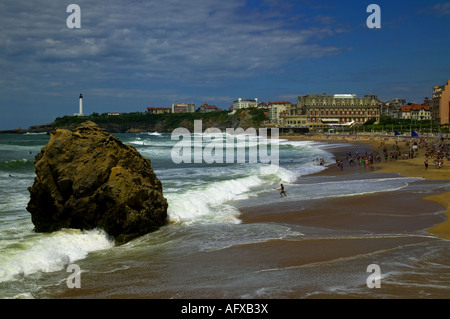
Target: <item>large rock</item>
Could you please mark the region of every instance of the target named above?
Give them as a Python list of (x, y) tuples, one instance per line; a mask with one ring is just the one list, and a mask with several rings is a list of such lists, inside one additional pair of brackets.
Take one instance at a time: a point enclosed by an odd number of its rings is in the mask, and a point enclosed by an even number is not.
[(36, 177), (33, 186), (29, 188), (30, 198), (27, 209), (31, 214), (33, 223), (37, 232), (50, 232), (65, 228), (89, 229), (100, 228), (115, 238), (119, 244), (136, 237), (156, 230), (166, 224), (168, 204), (162, 193), (162, 185), (152, 169), (150, 160), (145, 158), (133, 147), (124, 144), (119, 140), (101, 129), (94, 122), (85, 122), (72, 131), (60, 129), (51, 132), (49, 142), (36, 157), (35, 166)]

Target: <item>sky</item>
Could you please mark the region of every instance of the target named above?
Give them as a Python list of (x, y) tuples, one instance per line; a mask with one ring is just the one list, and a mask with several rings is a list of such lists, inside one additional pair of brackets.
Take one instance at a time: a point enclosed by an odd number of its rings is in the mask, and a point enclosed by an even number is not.
[[(112, 112), (144, 112), (148, 106), (169, 107), (174, 103), (194, 102), (197, 108), (205, 102), (226, 109), (238, 98), (256, 98), (264, 102), (289, 101), (295, 104), (300, 95), (349, 93), (358, 95), (377, 94), (382, 101), (400, 97), (412, 103), (422, 103), (425, 97), (431, 97), (433, 86), (446, 84), (450, 76), (450, 2), (430, 0), (369, 0), (336, 1), (288, 0), (188, 0), (68, 0), (0, 0), (0, 130), (21, 128), (53, 122), (54, 118), (78, 113), (78, 96), (83, 93), (83, 110), (85, 114)], [(69, 28), (66, 21), (73, 12), (65, 11), (71, 3), (80, 7), (80, 28)], [(367, 22), (373, 11), (367, 12), (369, 4), (377, 4), (380, 9), (380, 28), (369, 28)]]

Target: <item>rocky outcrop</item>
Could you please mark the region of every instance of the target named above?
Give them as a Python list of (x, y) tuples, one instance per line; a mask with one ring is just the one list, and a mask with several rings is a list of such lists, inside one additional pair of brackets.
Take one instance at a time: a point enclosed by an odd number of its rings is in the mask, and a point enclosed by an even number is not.
[(37, 232), (50, 232), (65, 228), (89, 229), (100, 228), (115, 238), (117, 243), (123, 243), (133, 238), (156, 230), (166, 224), (168, 204), (162, 193), (162, 185), (152, 169), (150, 160), (142, 156), (134, 147), (123, 144), (120, 140), (102, 130), (94, 122), (85, 122), (72, 131), (61, 129), (51, 131), (49, 142), (36, 157), (35, 167), (36, 176), (33, 185), (29, 188), (30, 198), (27, 209), (31, 213), (32, 221)]

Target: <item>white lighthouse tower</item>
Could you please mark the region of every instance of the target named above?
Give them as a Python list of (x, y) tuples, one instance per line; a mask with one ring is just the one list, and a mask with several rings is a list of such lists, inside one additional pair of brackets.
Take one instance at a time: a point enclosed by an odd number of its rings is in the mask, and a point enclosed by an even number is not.
[(83, 97), (81, 93), (80, 92), (79, 101), (79, 113), (75, 113), (74, 116), (84, 116), (83, 109), (83, 104), (82, 106), (83, 101)]

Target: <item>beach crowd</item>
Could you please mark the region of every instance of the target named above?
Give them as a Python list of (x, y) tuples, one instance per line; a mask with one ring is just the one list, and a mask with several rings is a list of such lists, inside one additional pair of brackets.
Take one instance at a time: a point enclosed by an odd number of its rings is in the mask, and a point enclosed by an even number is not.
[[(438, 169), (442, 168), (444, 164), (444, 161), (450, 161), (450, 148), (448, 143), (442, 137), (437, 143), (437, 140), (428, 141), (422, 138), (406, 138), (393, 140), (388, 138), (379, 139), (379, 143), (376, 147), (374, 143), (374, 149), (371, 153), (366, 151), (360, 153), (357, 148), (354, 152), (349, 152), (346, 157), (346, 160), (349, 166), (359, 165), (360, 166), (365, 167), (384, 162), (400, 160), (411, 160), (417, 158), (422, 155), (425, 157), (424, 164), (426, 169), (432, 164)], [(342, 159), (336, 158), (336, 167), (343, 170), (344, 166), (344, 162)]]

